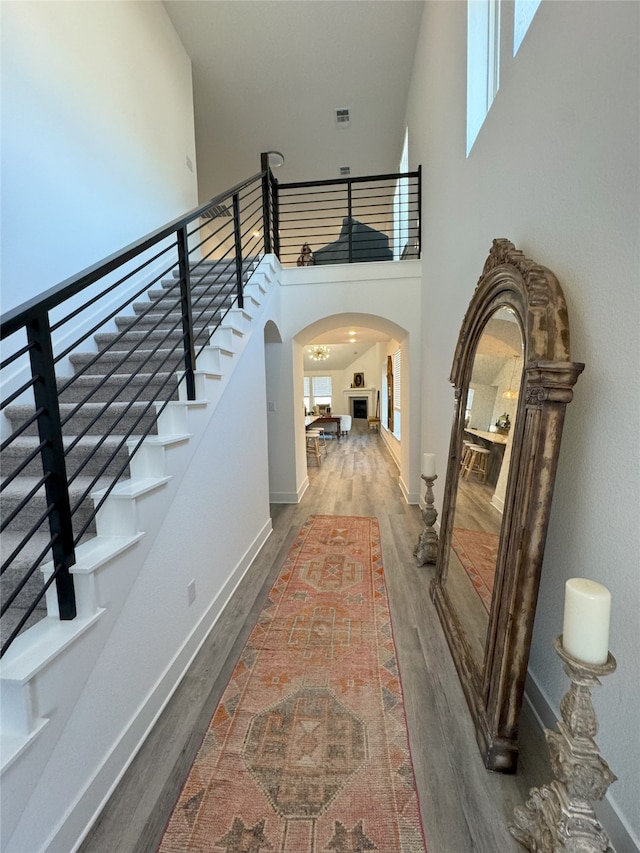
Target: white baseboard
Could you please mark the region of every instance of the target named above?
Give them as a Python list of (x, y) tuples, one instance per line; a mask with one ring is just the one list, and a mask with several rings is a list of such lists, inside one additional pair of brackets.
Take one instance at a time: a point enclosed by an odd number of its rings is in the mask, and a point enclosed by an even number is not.
[[(627, 826), (609, 799), (605, 797), (603, 801), (594, 804), (594, 809), (599, 820), (609, 836), (612, 845), (616, 853), (640, 853), (640, 843)], [(528, 673), (525, 689), (524, 701), (530, 710), (542, 732), (545, 728), (555, 731), (558, 719), (554, 710), (548, 700), (531, 675)]]
[(117, 786), (186, 673), (198, 652), (257, 554), (272, 532), (270, 518), (264, 525), (217, 595), (160, 677), (122, 733), (118, 741), (100, 765), (76, 800), (69, 808), (54, 831), (42, 847), (40, 853), (58, 853), (62, 850), (76, 851)]
[(277, 504), (296, 504), (300, 502), (303, 496), (309, 487), (310, 483), (308, 478), (306, 476), (296, 492), (270, 492), (269, 499), (270, 503)]

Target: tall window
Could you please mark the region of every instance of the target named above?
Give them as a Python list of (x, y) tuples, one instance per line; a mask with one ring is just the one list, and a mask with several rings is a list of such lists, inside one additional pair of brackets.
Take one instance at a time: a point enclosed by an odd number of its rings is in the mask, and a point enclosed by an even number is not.
[(311, 377), (304, 375), (304, 396), (305, 406), (308, 411), (315, 406), (331, 406), (332, 390), (332, 376), (311, 376)]
[[(397, 184), (394, 197), (394, 260), (399, 260), (408, 242), (409, 234), (409, 187), (407, 178), (400, 178)], [(406, 128), (401, 159), (398, 170), (402, 173), (408, 172), (408, 128)]]
[(541, 0), (515, 0), (514, 9), (514, 24), (513, 55), (515, 56), (524, 38), (540, 4)]
[(400, 439), (401, 435), (401, 367), (401, 351), (399, 349), (394, 352), (392, 361), (393, 365), (393, 433), (396, 438)]
[(500, 6), (499, 0), (468, 0), (467, 7), (467, 129), (466, 152), (468, 156), (497, 93), (499, 85)]

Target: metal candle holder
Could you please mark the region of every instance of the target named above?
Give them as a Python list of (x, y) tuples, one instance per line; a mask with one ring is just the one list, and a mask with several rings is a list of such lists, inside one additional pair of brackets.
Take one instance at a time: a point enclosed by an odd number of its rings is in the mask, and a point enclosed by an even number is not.
[(598, 730), (598, 722), (591, 700), (591, 688), (601, 685), (598, 679), (616, 670), (616, 660), (609, 652), (607, 661), (603, 665), (588, 664), (571, 657), (563, 648), (561, 634), (554, 642), (554, 648), (564, 663), (564, 668), (571, 681), (571, 687), (562, 700), (560, 708), (563, 722), (558, 722), (556, 732), (545, 729), (551, 765), (555, 778), (550, 784), (530, 789), (530, 798), (523, 807), (516, 807), (514, 811), (514, 823), (509, 826), (509, 831), (527, 850), (542, 853), (604, 853), (612, 850), (607, 834), (597, 819), (591, 803), (603, 798), (608, 788), (617, 778), (601, 755), (593, 738)]
[(428, 476), (421, 474), (421, 478), (425, 481), (426, 486), (425, 499), (425, 507), (421, 510), (423, 520), (425, 527), (421, 534), (417, 545), (413, 552), (417, 559), (419, 565), (423, 565), (427, 563), (432, 564), (436, 563), (438, 547), (438, 536), (433, 526), (437, 518), (437, 511), (434, 506), (433, 484), (438, 475)]

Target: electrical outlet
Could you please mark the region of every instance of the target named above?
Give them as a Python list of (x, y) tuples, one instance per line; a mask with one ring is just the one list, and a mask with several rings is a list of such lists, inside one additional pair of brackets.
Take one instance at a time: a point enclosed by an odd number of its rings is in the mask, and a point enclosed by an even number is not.
[(195, 578), (188, 583), (187, 588), (187, 594), (188, 606), (190, 606), (194, 603), (196, 596), (196, 587)]

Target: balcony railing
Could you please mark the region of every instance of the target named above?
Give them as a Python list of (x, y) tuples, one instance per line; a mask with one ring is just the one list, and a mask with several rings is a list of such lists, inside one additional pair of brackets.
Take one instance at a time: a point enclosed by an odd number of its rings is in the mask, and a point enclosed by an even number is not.
[(316, 182), (276, 183), (276, 201), (278, 213), (279, 257), (283, 266), (346, 263), (420, 258), (420, 169), (414, 172), (357, 178), (346, 178)]
[[(420, 257), (420, 204), (419, 173), (304, 184), (277, 184), (263, 155), (260, 173), (3, 316), (0, 327), (2, 346), (2, 482), (0, 486), (2, 547), (0, 622), (3, 654), (20, 632), (46, 614), (44, 600), (48, 589), (56, 586), (59, 617), (65, 621), (77, 615), (71, 570), (79, 543), (95, 534), (95, 517), (118, 482), (128, 476), (130, 463), (146, 437), (156, 431), (159, 416), (173, 398), (195, 399), (194, 372), (198, 356), (234, 304), (242, 308), (244, 287), (264, 254), (275, 253), (286, 266), (297, 264), (303, 242), (314, 246), (315, 263), (338, 263)], [(45, 582), (41, 569), (46, 563), (50, 569)]]

